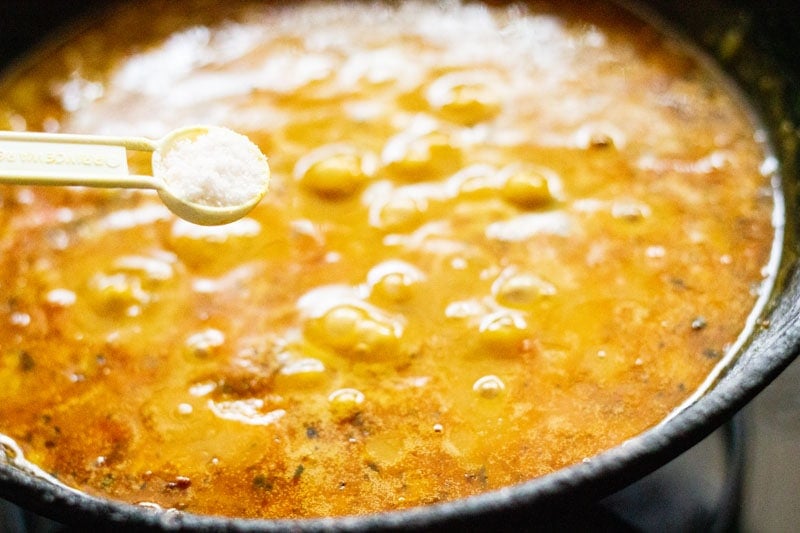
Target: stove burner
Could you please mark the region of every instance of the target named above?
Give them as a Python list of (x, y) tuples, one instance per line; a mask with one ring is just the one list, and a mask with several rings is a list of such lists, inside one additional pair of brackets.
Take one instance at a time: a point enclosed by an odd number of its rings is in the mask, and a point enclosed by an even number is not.
[(634, 531), (671, 531), (721, 533), (738, 530), (744, 482), (746, 450), (745, 425), (741, 414), (737, 414), (732, 420), (706, 439), (670, 463), (628, 487), (599, 502), (598, 506), (606, 508)]

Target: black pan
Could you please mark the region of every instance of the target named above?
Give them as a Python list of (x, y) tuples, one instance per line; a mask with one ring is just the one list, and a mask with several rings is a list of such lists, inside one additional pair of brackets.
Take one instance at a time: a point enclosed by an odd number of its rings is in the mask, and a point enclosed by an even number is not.
[[(64, 523), (107, 530), (156, 528), (166, 530), (233, 531), (326, 530), (413, 530), (453, 528), (472, 530), (568, 529), (576, 510), (612, 493), (662, 466), (707, 436), (748, 403), (800, 353), (800, 282), (797, 211), (800, 188), (799, 165), (800, 67), (794, 59), (800, 47), (800, 17), (792, 0), (770, 2), (709, 0), (703, 2), (655, 0), (644, 6), (705, 49), (742, 88), (770, 131), (781, 169), (786, 210), (785, 239), (777, 284), (754, 335), (731, 366), (703, 396), (672, 419), (595, 458), (526, 483), (466, 499), (403, 511), (368, 516), (296, 521), (250, 521), (171, 513), (154, 513), (143, 508), (77, 494), (5, 464), (0, 453), (0, 497)], [(5, 68), (69, 20), (84, 15), (101, 3), (97, 0), (76, 3), (65, 0), (12, 0), (0, 3), (0, 68)], [(602, 530), (606, 524), (599, 514), (594, 529)]]

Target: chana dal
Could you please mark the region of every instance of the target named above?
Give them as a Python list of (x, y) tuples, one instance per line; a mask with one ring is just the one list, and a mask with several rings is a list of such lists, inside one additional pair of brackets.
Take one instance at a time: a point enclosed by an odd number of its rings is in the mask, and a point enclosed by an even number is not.
[[(270, 157), (271, 192), (247, 218), (222, 227), (200, 227), (173, 217), (152, 193), (5, 186), (0, 193), (0, 428), (30, 461), (65, 485), (99, 496), (159, 508), (242, 517), (318, 517), (379, 512), (457, 499), (535, 478), (590, 458), (662, 422), (717, 372), (746, 333), (760, 298), (770, 288), (778, 205), (773, 162), (764, 133), (731, 85), (680, 39), (605, 3), (356, 2), (234, 3), (145, 1), (119, 5), (60, 44), (19, 67), (0, 85), (0, 129), (159, 136), (186, 124), (218, 124), (246, 134)], [(130, 161), (146, 173), (149, 162)]]

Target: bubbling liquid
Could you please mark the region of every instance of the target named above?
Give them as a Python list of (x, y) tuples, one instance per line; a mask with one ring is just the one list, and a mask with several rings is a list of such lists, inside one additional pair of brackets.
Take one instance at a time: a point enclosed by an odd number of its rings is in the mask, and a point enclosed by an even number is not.
[(148, 192), (1, 187), (0, 236), (0, 431), (14, 439), (25, 458), (65, 484), (95, 495), (142, 505), (229, 516), (297, 518), (372, 513), (462, 498), (535, 478), (594, 456), (661, 422), (700, 387), (742, 337), (759, 296), (770, 290), (776, 201), (768, 147), (739, 96), (683, 43), (617, 8), (598, 3), (324, 2), (229, 4), (148, 0), (119, 6), (59, 47), (24, 66), (0, 86), (0, 128), (159, 136), (186, 123), (218, 124), (246, 134), (270, 157), (271, 193), (245, 218), (227, 226), (201, 227), (176, 219)]

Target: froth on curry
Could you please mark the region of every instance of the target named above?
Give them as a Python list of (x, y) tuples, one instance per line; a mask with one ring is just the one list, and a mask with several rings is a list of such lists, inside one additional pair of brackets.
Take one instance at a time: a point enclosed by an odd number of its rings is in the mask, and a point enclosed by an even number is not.
[(775, 237), (776, 177), (765, 135), (737, 93), (677, 38), (604, 3), (386, 2), (221, 3), (148, 1), (119, 5), (60, 45), (17, 68), (0, 86), (0, 129), (159, 136), (187, 124), (217, 124), (244, 133), (271, 159), (270, 194), (245, 219), (222, 227), (198, 227), (171, 215), (152, 192), (0, 187), (0, 431), (17, 442), (26, 459), (65, 484), (91, 494), (151, 507), (226, 516), (299, 518), (369, 513), (443, 502), (530, 480), (597, 455), (659, 423), (696, 391), (742, 336), (760, 296), (768, 290)]

